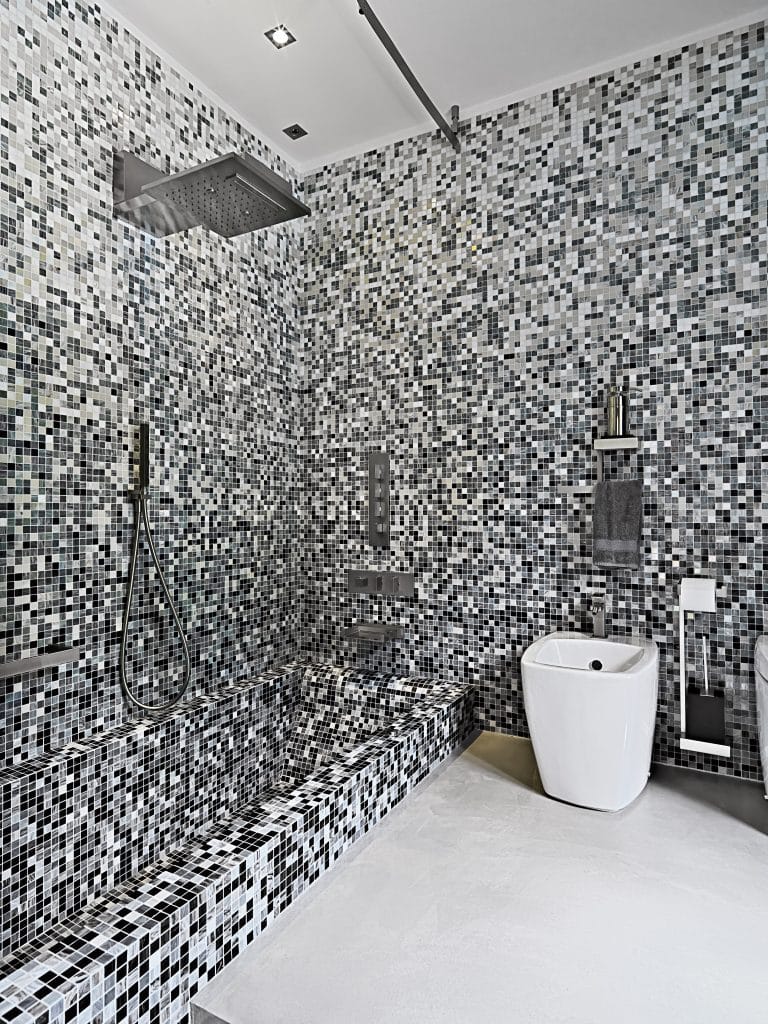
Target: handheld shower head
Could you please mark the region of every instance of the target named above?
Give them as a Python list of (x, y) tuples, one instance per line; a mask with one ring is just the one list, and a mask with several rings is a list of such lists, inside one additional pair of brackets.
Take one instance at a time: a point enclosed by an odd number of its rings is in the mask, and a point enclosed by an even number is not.
[[(150, 439), (148, 423), (140, 423), (139, 428), (139, 488), (132, 494), (135, 511), (135, 522), (129, 569), (127, 590), (123, 614), (119, 661), (120, 680), (125, 695), (131, 705), (143, 711), (154, 712), (167, 710), (179, 703), (188, 688), (192, 672), (192, 665), (187, 639), (170, 590), (165, 579), (155, 546), (150, 525), (148, 506)], [(139, 546), (142, 524), (144, 529), (149, 550), (167, 603), (180, 638), (184, 666), (182, 684), (177, 693), (167, 700), (152, 704), (138, 698), (132, 688), (128, 676), (128, 635), (137, 569)]]

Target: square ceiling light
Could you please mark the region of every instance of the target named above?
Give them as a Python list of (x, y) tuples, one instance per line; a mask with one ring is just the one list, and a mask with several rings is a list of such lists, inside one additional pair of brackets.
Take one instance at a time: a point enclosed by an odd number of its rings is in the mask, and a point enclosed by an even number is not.
[(297, 38), (283, 25), (279, 25), (265, 32), (265, 35), (274, 46), (278, 49), (282, 49), (295, 42)]

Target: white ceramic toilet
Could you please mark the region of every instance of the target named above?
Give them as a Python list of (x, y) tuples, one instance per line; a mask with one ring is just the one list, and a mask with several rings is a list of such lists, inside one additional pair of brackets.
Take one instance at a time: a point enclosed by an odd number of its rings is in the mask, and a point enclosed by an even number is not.
[(526, 713), (537, 763), (544, 790), (551, 796), (577, 805), (614, 812), (630, 804), (645, 787), (649, 774), (655, 724), (658, 684), (658, 649), (655, 643), (641, 639), (599, 639), (578, 633), (554, 633), (535, 641), (522, 657), (522, 677)]
[(755, 651), (755, 681), (756, 687), (759, 737), (760, 749), (766, 795), (768, 800), (768, 635), (764, 635), (758, 638)]

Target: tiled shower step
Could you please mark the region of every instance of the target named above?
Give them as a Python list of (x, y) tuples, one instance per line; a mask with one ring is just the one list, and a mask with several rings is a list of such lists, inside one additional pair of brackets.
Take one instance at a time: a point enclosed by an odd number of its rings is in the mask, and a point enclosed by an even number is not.
[(210, 980), (332, 863), (464, 740), (473, 727), (474, 692), (466, 686), (436, 686), (432, 695), (391, 728), (322, 769), (289, 793), (276, 791), (211, 827), (204, 837), (187, 844), (61, 925), (42, 940), (23, 948), (6, 961), (0, 988), (0, 1021), (4, 1024), (109, 1024), (113, 1022), (182, 1024), (188, 1018), (189, 997)]

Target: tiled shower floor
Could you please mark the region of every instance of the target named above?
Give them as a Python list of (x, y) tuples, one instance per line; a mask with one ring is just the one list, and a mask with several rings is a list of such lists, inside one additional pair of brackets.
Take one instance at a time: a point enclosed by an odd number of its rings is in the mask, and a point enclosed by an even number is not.
[(585, 811), (544, 798), (527, 741), (484, 733), (460, 756), (423, 785), (334, 870), (195, 999), (207, 1011), (192, 1020), (253, 1024), (489, 1024), (514, 1020), (533, 1024), (666, 1024), (674, 1022), (762, 1024), (768, 1017), (768, 808), (760, 787), (667, 770), (656, 775), (636, 804), (616, 815)]

